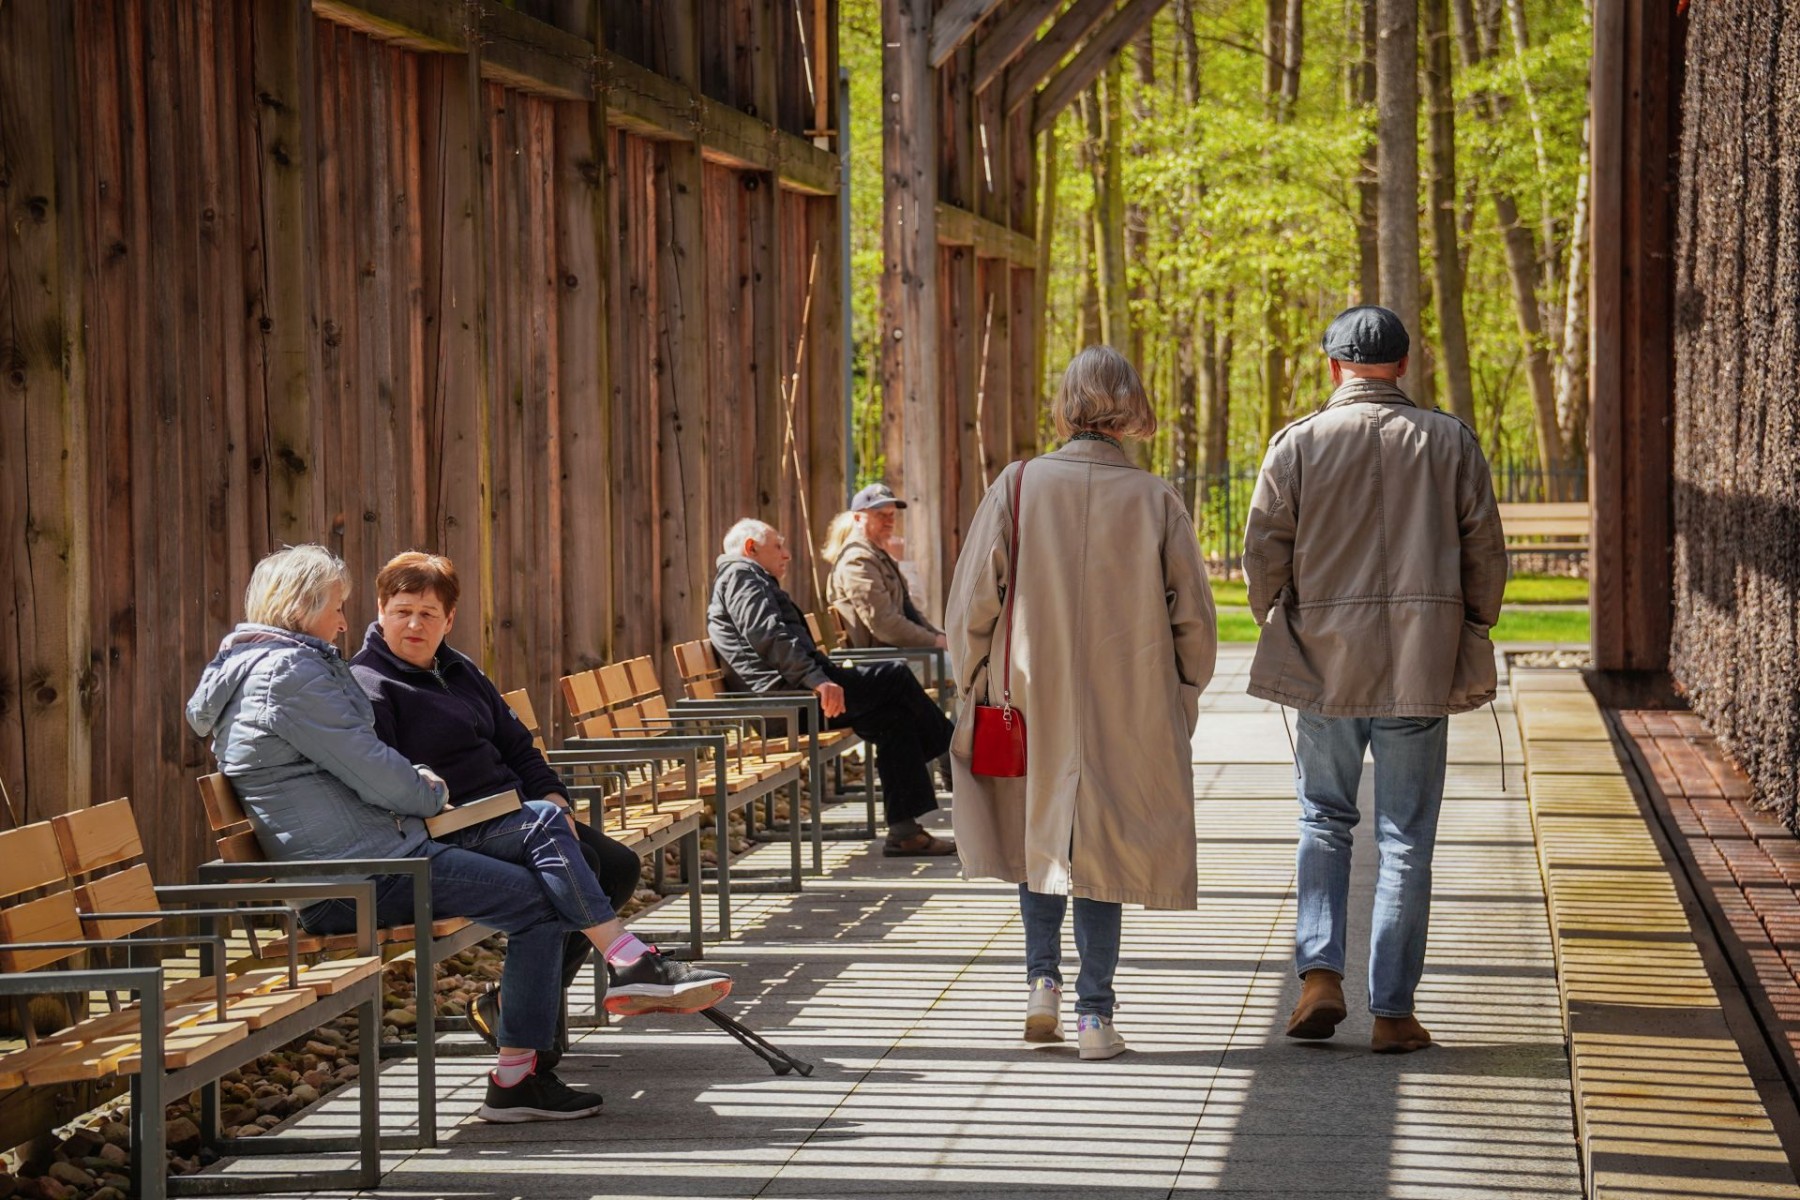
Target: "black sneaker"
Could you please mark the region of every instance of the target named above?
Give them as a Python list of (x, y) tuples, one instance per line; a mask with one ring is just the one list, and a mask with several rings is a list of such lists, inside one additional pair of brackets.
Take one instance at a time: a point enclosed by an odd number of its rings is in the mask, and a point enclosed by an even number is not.
[(710, 1007), (730, 993), (733, 981), (725, 974), (667, 958), (652, 949), (627, 967), (610, 967), (610, 983), (604, 1002), (607, 1012), (620, 1017), (656, 1012), (691, 1013)]
[[(471, 1028), (497, 1053), (499, 1048), (497, 1032), (500, 1007), (499, 988), (491, 988), (476, 997), (469, 1007), (468, 1018)], [(538, 1070), (551, 1071), (567, 1053), (569, 1043), (567, 1019), (567, 998), (565, 993), (561, 1006), (553, 1049), (538, 1052)]]
[(597, 1115), (603, 1106), (602, 1097), (597, 1093), (579, 1091), (566, 1085), (550, 1070), (539, 1068), (514, 1087), (502, 1087), (489, 1075), (485, 1102), (476, 1113), (481, 1119), (494, 1123), (518, 1123), (541, 1121), (579, 1119)]

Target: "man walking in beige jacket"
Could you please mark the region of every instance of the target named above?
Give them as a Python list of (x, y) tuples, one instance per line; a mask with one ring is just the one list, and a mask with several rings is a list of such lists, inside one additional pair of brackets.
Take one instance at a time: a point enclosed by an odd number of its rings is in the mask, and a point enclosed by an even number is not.
[(1378, 870), (1369, 955), (1369, 994), (1375, 1052), (1403, 1053), (1428, 1047), (1432, 1038), (1414, 1015), (1414, 994), (1423, 968), (1430, 907), (1431, 861), (1446, 772), (1448, 716), (1488, 703), (1498, 687), (1490, 630), (1499, 614), (1507, 572), (1504, 541), (1487, 464), (1474, 433), (1452, 415), (1418, 408), (1398, 384), (1407, 369), (1408, 333), (1388, 309), (1362, 305), (1340, 314), (1322, 339), (1336, 389), (1322, 411), (1288, 426), (1271, 441), (1251, 503), (1244, 560), (1251, 609), (1261, 628), (1248, 691), (1297, 710), (1296, 771), (1300, 807), (1296, 967), (1304, 986), (1286, 1032), (1294, 1038), (1328, 1038), (1347, 1014), (1342, 988), (1352, 839), (1364, 752), (1372, 751)]

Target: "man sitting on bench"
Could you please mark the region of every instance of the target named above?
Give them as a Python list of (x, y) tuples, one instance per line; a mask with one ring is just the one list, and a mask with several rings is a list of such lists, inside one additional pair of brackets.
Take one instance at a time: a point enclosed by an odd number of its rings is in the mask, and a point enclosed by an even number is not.
[[(377, 620), (368, 627), (363, 648), (351, 661), (353, 674), (374, 707), (375, 734), (409, 761), (429, 768), (446, 782), (452, 806), (507, 790), (569, 810), (568, 788), (535, 747), (532, 736), (476, 663), (447, 644), (461, 592), (455, 565), (444, 556), (409, 550), (390, 559), (376, 578)], [(617, 1015), (701, 1009), (723, 998), (732, 988), (728, 976), (659, 957), (631, 935), (622, 935), (619, 945), (605, 950), (610, 982), (606, 1007)], [(615, 911), (634, 894), (641, 868), (636, 853), (571, 815), (568, 821), (588, 866)], [(540, 1057), (544, 1066), (553, 1066), (567, 1049), (567, 991), (590, 955), (591, 944), (584, 934), (572, 931), (565, 940), (561, 972), (564, 995), (554, 1049)], [(490, 988), (471, 1003), (470, 1023), (483, 1038), (497, 1046), (502, 990)], [(490, 837), (508, 840), (513, 834), (502, 818), (451, 836), (463, 846), (479, 851)]]
[(930, 763), (947, 751), (954, 729), (905, 663), (897, 661), (851, 667), (834, 664), (816, 645), (802, 613), (778, 582), (792, 559), (781, 534), (765, 522), (747, 517), (726, 534), (708, 610), (708, 634), (735, 687), (761, 693), (801, 688), (816, 693), (829, 728), (849, 727), (875, 748), (875, 765), (883, 788), (888, 835), (882, 852), (891, 857), (954, 855), (955, 845), (924, 830), (918, 819), (937, 808)]

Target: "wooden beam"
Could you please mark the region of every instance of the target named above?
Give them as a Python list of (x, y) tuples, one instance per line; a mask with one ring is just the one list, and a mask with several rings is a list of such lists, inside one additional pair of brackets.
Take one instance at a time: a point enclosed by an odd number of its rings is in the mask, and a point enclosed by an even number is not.
[(1002, 0), (948, 0), (934, 18), (930, 41), (930, 62), (933, 69), (940, 68), (986, 17), (999, 6)]
[(594, 43), (491, 0), (482, 0), (480, 16), (482, 78), (525, 92), (565, 100), (588, 102), (593, 98), (596, 51)]
[(778, 130), (775, 139), (776, 167), (780, 184), (786, 189), (813, 195), (836, 195), (840, 184), (840, 167), (838, 159), (833, 153), (815, 146), (812, 142)]
[[(525, 92), (564, 100), (589, 101), (593, 93), (595, 43), (511, 8), (497, 0), (481, 0), (473, 15), (476, 22), (475, 39), (480, 41), (482, 78)], [(445, 4), (437, 0), (315, 0), (313, 13), (396, 47), (427, 53), (466, 53), (471, 43), (470, 11), (459, 4)]]
[[(1036, 88), (1052, 74), (1065, 57), (1114, 11), (1114, 0), (1075, 0), (1074, 4), (1062, 15), (1045, 35), (1030, 48), (1013, 68), (1007, 72), (1003, 112), (1009, 116), (1030, 99)], [(978, 63), (975, 87), (982, 87), (980, 67)]]
[(697, 124), (694, 93), (684, 85), (603, 49), (598, 54), (598, 87), (604, 98), (607, 122), (650, 140), (692, 140)]
[(708, 160), (742, 170), (768, 171), (773, 169), (776, 156), (772, 141), (773, 129), (768, 123), (741, 111), (729, 104), (702, 96), (697, 102), (698, 134), (703, 153)]
[(1003, 259), (1017, 266), (1030, 267), (1035, 264), (1036, 244), (1031, 237), (959, 207), (941, 201), (936, 204), (937, 229), (936, 242), (942, 246), (968, 246), (974, 249), (977, 257)]
[[(1033, 134), (1039, 134), (1053, 123), (1064, 107), (1092, 83), (1097, 76), (1148, 23), (1163, 6), (1166, 0), (1133, 0), (1118, 12), (1046, 86), (1038, 97), (1033, 119)], [(1011, 81), (1007, 95), (1011, 98)]]
[(977, 92), (985, 88), (1030, 45), (1037, 30), (1055, 13), (1059, 0), (1028, 0), (1005, 15), (983, 38), (977, 46), (973, 71), (973, 86)]
[(399, 48), (428, 53), (463, 53), (469, 45), (463, 9), (433, 0), (312, 0), (312, 14)]

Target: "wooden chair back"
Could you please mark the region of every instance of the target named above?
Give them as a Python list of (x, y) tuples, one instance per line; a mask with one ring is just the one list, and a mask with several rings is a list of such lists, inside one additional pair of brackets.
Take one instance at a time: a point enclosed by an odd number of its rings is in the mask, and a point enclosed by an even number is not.
[(678, 643), (673, 650), (676, 665), (688, 697), (699, 700), (712, 699), (729, 690), (725, 680), (725, 670), (709, 639)]
[(844, 600), (827, 607), (827, 611), (831, 619), (834, 632), (834, 648), (841, 649), (851, 648), (849, 633), (849, 623), (843, 609)]
[(671, 716), (651, 659), (647, 655), (624, 663), (610, 664), (561, 678), (560, 684), (571, 721), (580, 737), (611, 737), (623, 733), (638, 737), (658, 731)]
[(220, 859), (229, 863), (247, 863), (267, 861), (251, 825), (249, 817), (228, 778), (219, 772), (199, 778), (198, 783), (199, 791)]
[[(52, 821), (40, 821), (0, 834), (0, 942), (9, 944), (56, 941), (79, 941), (86, 937), (73, 891), (69, 886)], [(0, 973), (27, 972), (62, 962), (82, 952), (79, 947), (64, 949), (26, 950), (0, 950)]]
[[(85, 917), (101, 917), (109, 913), (160, 914), (161, 907), (149, 867), (142, 860), (144, 851), (130, 800), (123, 798), (80, 811), (56, 816), (51, 821), (64, 870), (72, 883), (77, 908)], [(84, 922), (89, 938), (112, 939), (131, 935), (157, 924), (160, 917), (150, 915)]]
[(502, 699), (525, 726), (532, 737), (534, 747), (541, 753), (546, 751), (547, 747), (543, 737), (540, 722), (526, 688), (503, 693)]

